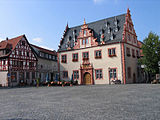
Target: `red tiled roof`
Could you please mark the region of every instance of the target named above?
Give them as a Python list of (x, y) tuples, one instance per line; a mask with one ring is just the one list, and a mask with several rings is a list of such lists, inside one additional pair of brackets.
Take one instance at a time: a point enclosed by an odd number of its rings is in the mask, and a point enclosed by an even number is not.
[[(26, 35), (22, 35), (11, 39), (1, 41), (0, 44), (0, 49), (4, 49), (8, 48), (9, 49), (14, 50), (19, 41)], [(8, 56), (9, 54), (1, 56), (0, 57)]]
[(30, 45), (36, 48), (40, 50), (39, 51), (53, 55), (57, 55), (56, 51), (49, 50), (35, 45), (32, 44)]
[(0, 44), (0, 49), (5, 49), (6, 48), (8, 43), (6, 42), (8, 41), (1, 41)]
[(8, 40), (1, 41), (0, 44), (0, 49), (4, 49), (8, 47), (8, 45), (12, 45), (12, 50), (14, 50), (19, 41), (26, 35), (22, 35)]
[(141, 48), (142, 48), (143, 43), (144, 42), (138, 41), (138, 45), (140, 48), (140, 56), (144, 57), (142, 56), (144, 56), (142, 52), (143, 52)]

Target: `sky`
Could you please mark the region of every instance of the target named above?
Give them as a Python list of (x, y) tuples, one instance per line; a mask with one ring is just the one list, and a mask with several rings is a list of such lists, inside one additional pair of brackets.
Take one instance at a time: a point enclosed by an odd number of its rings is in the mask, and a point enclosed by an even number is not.
[(69, 27), (73, 27), (78, 25), (82, 25), (85, 17), (86, 23), (92, 22), (106, 18), (126, 13), (128, 8), (130, 9), (135, 30), (138, 36), (138, 40), (143, 41), (143, 39), (147, 37), (148, 33), (152, 31), (160, 36), (160, 9), (159, 4), (160, 6), (160, 0), (0, 0), (0, 40), (6, 39), (6, 37), (11, 38), (25, 34), (29, 42), (36, 45), (53, 50), (57, 50), (62, 36), (65, 28), (68, 22)]

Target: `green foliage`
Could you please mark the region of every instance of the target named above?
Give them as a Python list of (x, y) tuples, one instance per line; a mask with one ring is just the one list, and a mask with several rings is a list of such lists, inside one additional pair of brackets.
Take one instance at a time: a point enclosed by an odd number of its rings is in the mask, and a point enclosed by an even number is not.
[(160, 43), (159, 36), (151, 32), (150, 32), (147, 38), (146, 37), (143, 41), (144, 44), (142, 46), (143, 55), (145, 55), (138, 61), (142, 64), (145, 65), (144, 71), (145, 70), (147, 72), (155, 74), (158, 73), (158, 61), (160, 61)]

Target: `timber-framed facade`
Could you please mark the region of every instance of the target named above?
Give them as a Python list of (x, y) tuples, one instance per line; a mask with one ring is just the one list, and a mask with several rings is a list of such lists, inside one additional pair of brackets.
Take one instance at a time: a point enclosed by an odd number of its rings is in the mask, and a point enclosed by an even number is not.
[(22, 83), (23, 84), (29, 85), (33, 84), (36, 78), (36, 77), (37, 57), (35, 55), (25, 35), (23, 35), (15, 38), (9, 39), (8, 38), (5, 40), (0, 42), (0, 76), (1, 76), (0, 80), (0, 84), (3, 86), (16, 86)]

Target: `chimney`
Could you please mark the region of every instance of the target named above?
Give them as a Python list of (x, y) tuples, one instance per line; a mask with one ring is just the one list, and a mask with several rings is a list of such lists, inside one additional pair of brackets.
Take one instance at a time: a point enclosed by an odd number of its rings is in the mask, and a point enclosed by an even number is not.
[(9, 39), (7, 36), (6, 38), (7, 42)]

